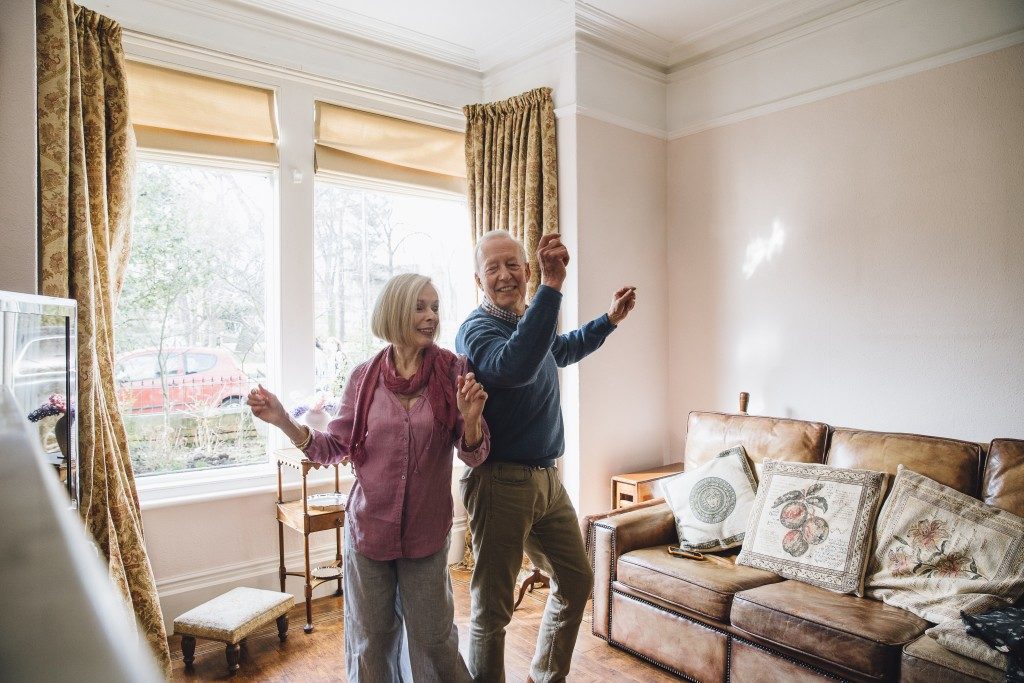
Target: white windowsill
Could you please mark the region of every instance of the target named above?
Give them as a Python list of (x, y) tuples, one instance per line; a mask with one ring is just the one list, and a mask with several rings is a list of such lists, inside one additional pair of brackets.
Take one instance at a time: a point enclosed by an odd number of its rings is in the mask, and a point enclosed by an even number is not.
[[(142, 477), (136, 478), (136, 485), (142, 510), (193, 504), (232, 498), (277, 492), (277, 470), (275, 465), (264, 463), (262, 464)], [(328, 485), (333, 487), (334, 477), (333, 468), (325, 468), (309, 473), (306, 484), (311, 488)], [(295, 491), (301, 489), (301, 479), (294, 469), (286, 467), (284, 471), (285, 479), (283, 485), (284, 491)], [(347, 490), (355, 478), (346, 470), (342, 470), (341, 481), (342, 491)]]

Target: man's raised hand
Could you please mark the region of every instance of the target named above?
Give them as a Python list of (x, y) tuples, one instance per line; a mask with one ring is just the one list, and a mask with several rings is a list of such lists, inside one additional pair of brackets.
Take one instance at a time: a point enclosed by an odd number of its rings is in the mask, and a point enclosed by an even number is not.
[(636, 286), (624, 286), (614, 293), (612, 302), (608, 312), (609, 320), (615, 325), (620, 324), (634, 308), (636, 303)]
[(541, 272), (541, 283), (559, 290), (566, 276), (566, 268), (570, 260), (568, 250), (562, 243), (558, 233), (549, 233), (541, 237), (538, 245), (537, 254)]

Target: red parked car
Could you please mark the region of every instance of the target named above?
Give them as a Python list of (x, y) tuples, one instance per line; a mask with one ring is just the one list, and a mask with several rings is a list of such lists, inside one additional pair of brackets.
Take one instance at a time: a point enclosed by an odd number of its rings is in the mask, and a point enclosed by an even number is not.
[(118, 358), (116, 372), (119, 401), (124, 412), (138, 414), (163, 412), (164, 408), (164, 390), (169, 410), (176, 411), (241, 404), (249, 388), (249, 380), (232, 354), (224, 349), (190, 347), (186, 348), (147, 349), (126, 353)]

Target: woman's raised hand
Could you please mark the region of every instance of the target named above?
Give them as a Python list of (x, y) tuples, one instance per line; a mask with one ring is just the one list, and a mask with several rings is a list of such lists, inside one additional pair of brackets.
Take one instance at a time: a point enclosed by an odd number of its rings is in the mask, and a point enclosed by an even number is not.
[(481, 384), (476, 381), (474, 373), (470, 372), (465, 375), (458, 375), (457, 380), (457, 406), (465, 422), (475, 424), (480, 418), (488, 396)]
[(289, 423), (289, 415), (276, 395), (266, 389), (262, 385), (258, 385), (248, 393), (247, 402), (254, 416), (270, 424), (280, 428)]

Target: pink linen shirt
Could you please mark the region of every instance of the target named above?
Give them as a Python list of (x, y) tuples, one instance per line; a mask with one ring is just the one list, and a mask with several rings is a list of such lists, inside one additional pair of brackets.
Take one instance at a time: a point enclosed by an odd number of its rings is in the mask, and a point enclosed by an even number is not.
[[(434, 418), (433, 411), (425, 395), (419, 395), (407, 410), (395, 394), (387, 389), (382, 377), (374, 393), (367, 420), (368, 427), (362, 458), (352, 460), (356, 477), (346, 505), (347, 532), (352, 534), (356, 551), (370, 559), (384, 561), (402, 558), (422, 558), (436, 553), (444, 546), (452, 525), (453, 505), (451, 492), (453, 463), (452, 450), (458, 442), (458, 457), (470, 467), (476, 467), (486, 460), (490, 447), (489, 431), (481, 418), (483, 440), (474, 450), (466, 450), (463, 438), (464, 424), (459, 413), (453, 433), (448, 433)], [(332, 465), (350, 457), (351, 437), (358, 386), (369, 365), (365, 362), (354, 369), (346, 385), (338, 416), (329, 423), (326, 432), (311, 430), (312, 440), (306, 450), (307, 457), (315, 462)], [(452, 363), (449, 380), (454, 388), (457, 375), (467, 372), (466, 358), (460, 356)]]

